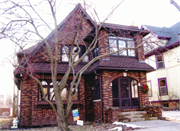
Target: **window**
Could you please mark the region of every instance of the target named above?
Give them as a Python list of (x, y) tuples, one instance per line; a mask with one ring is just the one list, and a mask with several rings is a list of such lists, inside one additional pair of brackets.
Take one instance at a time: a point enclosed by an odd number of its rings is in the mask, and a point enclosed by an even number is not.
[(151, 80), (150, 80), (146, 82), (148, 83), (147, 84), (149, 88), (148, 95), (148, 97), (152, 97), (152, 91)]
[(98, 79), (96, 79), (94, 83), (94, 100), (100, 99), (100, 80)]
[(99, 51), (98, 44), (97, 42), (96, 46), (93, 51), (93, 58), (97, 57), (98, 55), (99, 57)]
[[(43, 86), (43, 88), (45, 95), (46, 98), (51, 101), (55, 101), (55, 96), (53, 86), (52, 80), (42, 80), (41, 82)], [(62, 90), (61, 96), (63, 101), (67, 101), (68, 97), (68, 92), (70, 88), (70, 85), (71, 81), (68, 81), (65, 88)], [(78, 89), (77, 89), (73, 96), (72, 101), (78, 101)], [(39, 86), (39, 101), (43, 101), (43, 97), (42, 92)], [(58, 86), (60, 83), (59, 79), (57, 82)]]
[(160, 96), (167, 95), (168, 95), (167, 84), (166, 78), (159, 78), (158, 80), (159, 90), (159, 94)]
[(134, 40), (129, 38), (115, 37), (109, 37), (109, 52), (111, 53), (118, 50), (123, 49), (125, 50), (123, 50), (118, 52), (113, 54), (113, 55), (124, 56), (135, 56), (135, 50), (133, 49), (124, 49), (127, 48), (133, 48), (135, 47)]
[[(85, 46), (80, 46), (81, 50), (79, 54), (77, 54), (78, 50), (78, 47), (76, 46), (74, 46), (72, 55), (72, 59), (74, 59), (74, 62), (78, 61), (80, 57), (84, 54), (86, 50)], [(69, 57), (71, 48), (71, 46), (63, 46), (62, 49), (62, 62), (68, 62), (69, 61)], [(83, 58), (82, 62), (88, 62), (89, 60), (89, 56), (87, 55)]]
[(163, 54), (158, 54), (160, 55), (156, 55), (156, 61), (157, 69), (161, 69), (165, 68), (164, 65)]

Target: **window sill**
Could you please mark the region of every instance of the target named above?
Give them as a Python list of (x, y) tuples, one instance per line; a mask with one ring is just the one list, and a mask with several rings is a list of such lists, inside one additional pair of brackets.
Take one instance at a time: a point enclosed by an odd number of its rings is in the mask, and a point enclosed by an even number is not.
[[(39, 108), (52, 108), (49, 103), (48, 103), (45, 101), (38, 101), (36, 106)], [(74, 106), (72, 107), (77, 106), (81, 105), (79, 101), (72, 101), (73, 105)], [(55, 101), (51, 101), (53, 104), (54, 105), (56, 106), (56, 102)], [(67, 105), (67, 102), (63, 102), (64, 105)]]

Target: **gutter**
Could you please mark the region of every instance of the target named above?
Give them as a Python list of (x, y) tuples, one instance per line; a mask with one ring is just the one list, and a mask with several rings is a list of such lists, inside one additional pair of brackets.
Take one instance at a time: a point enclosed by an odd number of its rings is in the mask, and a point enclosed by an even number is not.
[(95, 75), (99, 76), (100, 80), (99, 78), (100, 82), (100, 93), (101, 107), (101, 111), (102, 115), (101, 113), (101, 117), (98, 121), (97, 119), (98, 124), (100, 120), (101, 121), (103, 118), (103, 112), (102, 105), (103, 107), (102, 98), (102, 94), (101, 81), (101, 75), (96, 72), (96, 71), (95, 69), (94, 74), (97, 74)]

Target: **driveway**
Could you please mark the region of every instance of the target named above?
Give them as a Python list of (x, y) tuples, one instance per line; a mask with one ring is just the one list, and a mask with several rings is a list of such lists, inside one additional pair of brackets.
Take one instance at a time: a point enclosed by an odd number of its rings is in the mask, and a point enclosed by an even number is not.
[[(163, 118), (164, 116), (166, 120), (157, 120), (145, 121), (133, 122), (129, 122), (129, 124), (133, 124), (138, 126), (145, 127), (145, 129), (138, 129), (135, 131), (180, 131), (180, 111), (163, 111)], [(167, 121), (168, 120), (170, 121)]]

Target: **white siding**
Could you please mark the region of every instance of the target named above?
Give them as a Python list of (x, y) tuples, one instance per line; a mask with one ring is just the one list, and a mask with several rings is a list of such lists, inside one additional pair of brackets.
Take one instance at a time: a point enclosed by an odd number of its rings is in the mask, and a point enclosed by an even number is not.
[[(147, 74), (147, 80), (151, 80), (153, 96), (148, 98), (151, 101), (156, 101), (161, 99), (162, 100), (166, 100), (173, 96), (174, 95), (174, 98), (172, 99), (180, 99), (180, 62), (177, 62), (177, 58), (179, 58), (180, 60), (180, 47), (177, 47), (173, 49), (163, 53), (165, 66), (165, 69), (161, 69), (148, 73)], [(168, 95), (164, 96), (159, 96), (158, 79), (159, 78), (164, 78), (162, 77), (166, 77), (168, 90)], [(155, 55), (151, 56), (147, 59), (146, 60), (147, 63), (156, 69), (156, 64)], [(175, 97), (176, 95), (178, 98)]]

